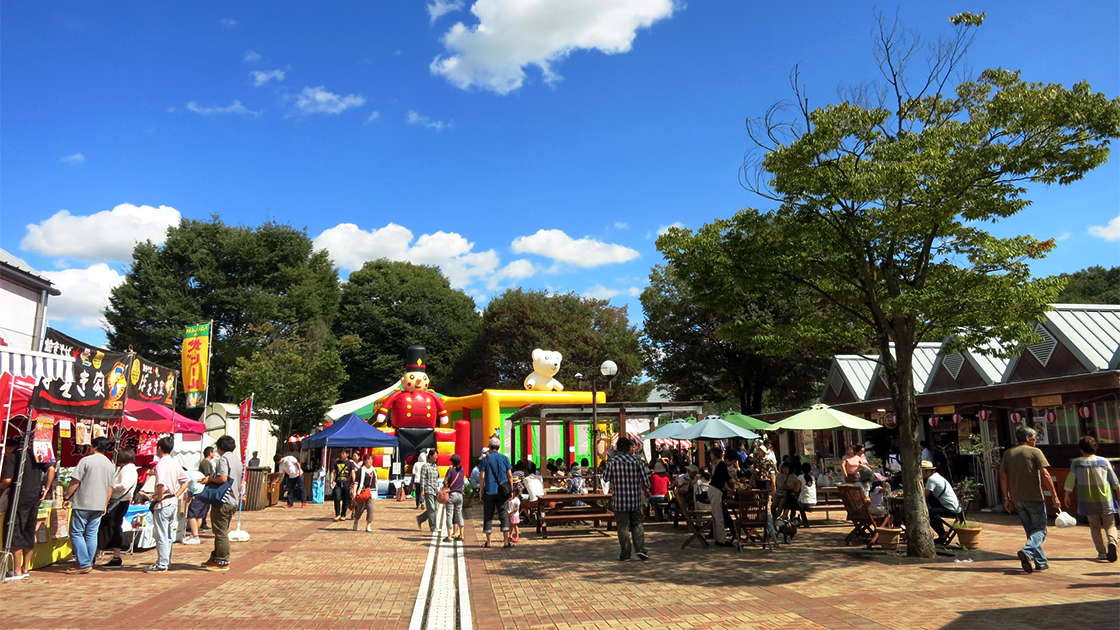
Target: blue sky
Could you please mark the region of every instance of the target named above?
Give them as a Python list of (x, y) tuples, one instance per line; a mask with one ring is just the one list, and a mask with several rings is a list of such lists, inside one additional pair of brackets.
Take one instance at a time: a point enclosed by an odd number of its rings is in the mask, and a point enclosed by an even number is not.
[[(479, 0), (371, 0), (333, 3), (5, 3), (0, 6), (0, 245), (51, 276), (65, 293), (51, 303), (51, 324), (81, 338), (99, 342), (98, 308), (124, 273), (135, 238), (158, 238), (170, 222), (219, 214), (227, 223), (253, 225), (272, 219), (302, 228), (337, 261), (343, 278), (365, 260), (386, 256), (437, 265), (481, 304), (509, 286), (573, 291), (629, 305), (633, 323), (642, 323), (637, 295), (660, 258), (653, 244), (658, 230), (674, 223), (692, 228), (746, 206), (769, 207), (740, 186), (736, 175), (749, 145), (743, 122), (789, 94), (788, 74), (797, 63), (814, 107), (837, 100), (837, 87), (877, 77), (872, 53), (873, 3), (631, 0)], [(1069, 84), (1083, 79), (1113, 99), (1120, 91), (1120, 10), (1114, 0), (1064, 7), (1042, 2), (903, 3), (898, 17), (930, 38), (950, 32), (946, 17), (963, 10), (988, 12), (968, 60), (976, 70), (997, 66), (1022, 70), (1025, 80)], [(1057, 251), (1034, 267), (1040, 275), (1120, 263), (1120, 167), (1115, 159), (1071, 187), (1032, 190), (1033, 207), (993, 228), (996, 233), (1060, 239)]]

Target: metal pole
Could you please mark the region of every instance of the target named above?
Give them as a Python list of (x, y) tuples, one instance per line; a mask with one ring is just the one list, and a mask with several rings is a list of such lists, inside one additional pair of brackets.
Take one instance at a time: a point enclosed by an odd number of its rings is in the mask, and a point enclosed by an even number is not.
[(206, 387), (204, 391), (204, 403), (203, 408), (205, 413), (208, 403), (208, 397), (210, 381), (209, 375), (211, 366), (213, 341), (213, 320), (210, 320), (208, 331), (208, 342), (207, 346), (208, 352), (206, 382)]

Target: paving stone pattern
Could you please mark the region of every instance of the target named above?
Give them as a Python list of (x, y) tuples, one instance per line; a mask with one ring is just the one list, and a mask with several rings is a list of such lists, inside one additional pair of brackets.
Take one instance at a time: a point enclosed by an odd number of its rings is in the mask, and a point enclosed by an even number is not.
[[(468, 510), (465, 574), (459, 585), (460, 608), (469, 595), (470, 618), (475, 628), (589, 629), (810, 628), (1115, 628), (1120, 626), (1120, 564), (1096, 562), (1087, 527), (1051, 531), (1045, 547), (1052, 560), (1050, 571), (1024, 575), (1013, 555), (1024, 538), (1016, 517), (984, 514), (983, 554), (962, 553), (933, 562), (896, 564), (882, 553), (842, 545), (847, 529), (839, 526), (801, 529), (793, 543), (774, 551), (679, 547), (688, 534), (665, 523), (646, 527), (651, 561), (619, 562), (615, 534), (556, 526), (543, 541), (528, 526), (518, 547), (481, 549), (480, 509)], [(202, 546), (176, 545), (169, 574), (144, 574), (139, 570), (154, 561), (154, 550), (126, 557), (123, 570), (97, 570), (85, 576), (65, 576), (66, 562), (35, 573), (27, 580), (0, 585), (0, 629), (275, 628), (408, 629), (432, 536), (416, 529), (413, 503), (382, 500), (377, 503), (373, 533), (351, 531), (349, 522), (334, 523), (327, 505), (288, 509), (281, 506), (244, 514), (243, 527), (253, 535), (249, 542), (233, 544), (232, 571), (212, 574), (197, 567), (209, 554), (211, 538), (205, 533)]]

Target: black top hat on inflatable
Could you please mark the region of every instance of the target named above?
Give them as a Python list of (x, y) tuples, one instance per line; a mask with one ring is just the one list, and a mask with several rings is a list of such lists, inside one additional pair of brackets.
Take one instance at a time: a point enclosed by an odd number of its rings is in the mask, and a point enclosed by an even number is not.
[(426, 351), (423, 346), (413, 345), (406, 348), (405, 355), (407, 372), (422, 372), (426, 373)]

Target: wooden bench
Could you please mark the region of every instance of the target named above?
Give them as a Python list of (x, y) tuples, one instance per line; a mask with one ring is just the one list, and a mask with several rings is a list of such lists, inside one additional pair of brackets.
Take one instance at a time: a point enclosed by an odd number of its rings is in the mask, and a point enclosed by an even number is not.
[[(611, 495), (603, 494), (573, 495), (569, 494), (549, 494), (539, 498), (536, 513), (536, 521), (537, 531), (543, 538), (547, 538), (547, 530), (549, 523), (559, 523), (585, 521), (593, 522), (595, 528), (601, 527), (601, 523), (605, 521), (608, 531), (614, 520), (614, 513), (607, 508)], [(574, 505), (577, 503), (585, 503), (588, 505)]]

